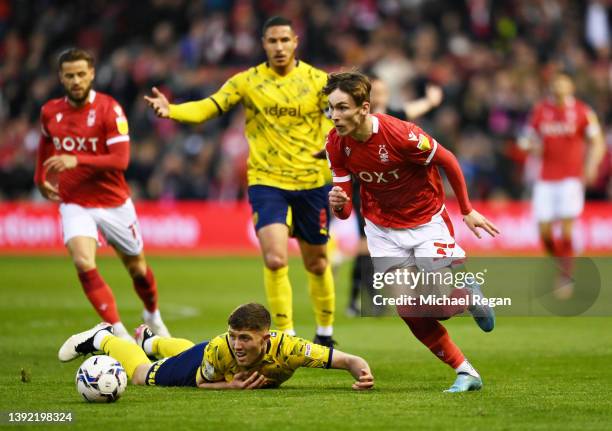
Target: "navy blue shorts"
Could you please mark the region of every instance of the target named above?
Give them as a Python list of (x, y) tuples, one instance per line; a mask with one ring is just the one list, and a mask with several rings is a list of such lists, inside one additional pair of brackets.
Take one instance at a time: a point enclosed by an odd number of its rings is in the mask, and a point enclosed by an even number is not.
[(289, 226), (291, 235), (299, 238), (310, 244), (319, 245), (326, 244), (328, 240), (329, 221), (330, 217), (328, 199), (329, 185), (313, 189), (295, 191), (260, 185), (255, 185), (248, 188), (249, 201), (252, 208), (255, 230), (274, 223), (281, 223)]
[(196, 387), (196, 374), (202, 363), (204, 351), (208, 341), (196, 345), (175, 356), (163, 359), (154, 363), (147, 373), (146, 382), (147, 385), (164, 386), (187, 386)]

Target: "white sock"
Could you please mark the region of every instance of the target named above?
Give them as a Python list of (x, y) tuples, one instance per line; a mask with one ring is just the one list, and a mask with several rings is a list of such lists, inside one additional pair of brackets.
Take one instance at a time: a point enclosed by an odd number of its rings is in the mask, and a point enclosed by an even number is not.
[(152, 355), (153, 353), (152, 349), (153, 347), (153, 342), (155, 338), (158, 338), (158, 336), (153, 336), (144, 341), (143, 345), (143, 349), (146, 354), (148, 355)]
[(316, 334), (320, 336), (332, 336), (333, 334), (333, 326), (329, 325), (331, 326), (317, 326), (316, 330)]
[(480, 378), (479, 374), (473, 366), (466, 360), (464, 360), (455, 370), (457, 374), (462, 373), (466, 373), (472, 375), (472, 376)]
[(153, 312), (149, 312), (146, 308), (145, 310), (144, 308), (142, 318), (143, 316), (143, 320), (147, 321), (161, 319), (161, 317), (159, 309), (157, 309)]
[(113, 335), (111, 332), (105, 329), (106, 330), (101, 330), (96, 333), (93, 340), (93, 345), (96, 350), (101, 350), (101, 344), (103, 340), (106, 336)]
[(291, 329), (287, 329), (283, 331), (286, 334), (292, 336), (296, 336), (296, 333), (294, 329), (292, 327)]
[(113, 333), (117, 336), (121, 337), (126, 334), (129, 335), (129, 333), (125, 327), (122, 322), (118, 322), (114, 324), (113, 325)]

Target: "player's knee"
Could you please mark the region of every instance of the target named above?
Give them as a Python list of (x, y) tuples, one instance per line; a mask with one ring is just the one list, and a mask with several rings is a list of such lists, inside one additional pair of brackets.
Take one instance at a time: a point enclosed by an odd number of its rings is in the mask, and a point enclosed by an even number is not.
[(133, 278), (141, 278), (146, 276), (147, 270), (147, 266), (145, 262), (144, 261), (140, 262), (141, 261), (137, 262), (136, 262), (128, 264), (127, 269), (132, 279)]
[(85, 272), (95, 268), (96, 266), (95, 262), (95, 258), (89, 256), (81, 255), (74, 255), (73, 258), (73, 262), (76, 268), (80, 272)]
[(552, 239), (552, 226), (548, 223), (540, 223), (539, 228), (540, 237), (541, 237), (543, 241), (547, 241)]
[(319, 276), (324, 274), (326, 269), (328, 265), (328, 262), (326, 258), (321, 256), (321, 257), (314, 258), (307, 261), (305, 265), (307, 271), (311, 273)]
[(267, 253), (264, 257), (264, 261), (265, 265), (269, 270), (274, 271), (281, 269), (287, 266), (288, 262), (287, 257), (274, 253)]

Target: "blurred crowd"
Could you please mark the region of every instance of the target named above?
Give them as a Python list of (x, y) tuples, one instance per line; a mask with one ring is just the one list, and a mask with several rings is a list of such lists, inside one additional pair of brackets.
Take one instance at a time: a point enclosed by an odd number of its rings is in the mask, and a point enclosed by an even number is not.
[[(610, 1), (534, 0), (308, 0), (140, 0), (136, 1), (102, 0), (36, 0), (22, 1), (0, 0), (0, 200), (32, 198), (35, 194), (32, 179), (39, 137), (38, 110), (48, 99), (62, 94), (57, 77), (56, 57), (65, 47), (76, 46), (91, 50), (97, 59), (96, 89), (113, 95), (128, 113), (132, 143), (131, 163), (126, 175), (137, 199), (202, 199), (233, 200), (245, 197), (248, 147), (243, 134), (244, 122), (241, 108), (201, 126), (187, 126), (156, 118), (142, 99), (156, 85), (175, 102), (204, 98), (216, 90), (230, 75), (265, 60), (260, 44), (261, 26), (267, 17), (278, 13), (291, 19), (300, 38), (299, 57), (328, 71), (357, 67), (385, 80), (391, 91), (390, 109), (400, 110), (404, 101), (421, 96), (427, 83), (437, 83), (445, 89), (443, 105), (416, 121), (459, 157), (473, 199), (519, 199), (527, 196), (535, 164), (515, 145), (533, 104), (545, 95), (547, 82), (553, 72), (562, 69), (573, 74), (579, 96), (595, 109), (604, 127), (607, 143), (612, 147), (612, 64), (610, 60)], [(609, 153), (602, 164), (599, 183), (588, 192), (592, 199), (608, 199), (612, 194)]]

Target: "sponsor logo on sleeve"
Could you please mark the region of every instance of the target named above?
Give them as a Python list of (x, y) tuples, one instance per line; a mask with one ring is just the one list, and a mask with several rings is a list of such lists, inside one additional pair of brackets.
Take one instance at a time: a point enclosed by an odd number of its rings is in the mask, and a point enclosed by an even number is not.
[(215, 372), (213, 365), (211, 364), (206, 360), (205, 359), (204, 376), (207, 380), (213, 381)]
[(431, 144), (429, 140), (425, 135), (421, 134), (419, 134), (419, 141), (416, 147), (422, 151), (427, 151), (431, 150)]
[(123, 116), (116, 118), (116, 123), (118, 132), (123, 135), (127, 135), (129, 131), (127, 119)]
[(305, 348), (305, 355), (306, 357), (310, 357), (312, 349), (312, 344), (307, 344)]

